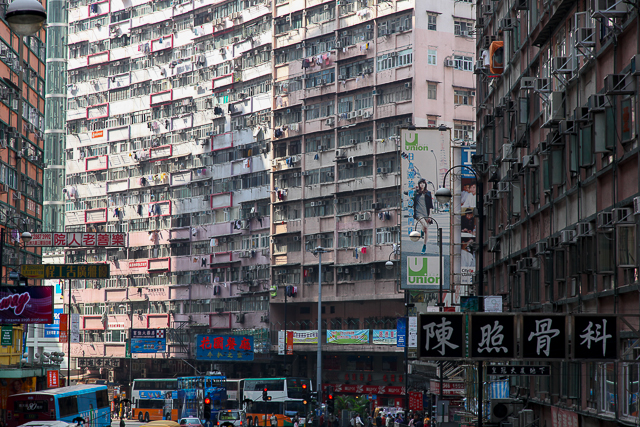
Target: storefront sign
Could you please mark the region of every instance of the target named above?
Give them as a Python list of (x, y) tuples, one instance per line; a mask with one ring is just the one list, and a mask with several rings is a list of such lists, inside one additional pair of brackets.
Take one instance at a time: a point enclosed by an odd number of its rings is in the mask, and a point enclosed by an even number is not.
[(25, 246), (64, 247), (124, 247), (126, 244), (126, 233), (106, 232), (95, 233), (75, 232), (65, 232), (61, 233), (32, 233), (32, 239)]
[(217, 361), (254, 361), (254, 336), (228, 335), (197, 335), (196, 340), (196, 360)]
[(397, 345), (397, 330), (373, 330), (372, 343), (382, 345)]
[(365, 330), (327, 330), (327, 343), (332, 344), (339, 344), (343, 345), (350, 344), (369, 344), (369, 330), (367, 329)]
[(0, 289), (0, 323), (5, 324), (48, 324), (53, 323), (53, 298), (54, 288), (51, 286), (2, 286)]
[(60, 314), (59, 329), (59, 343), (68, 343), (68, 331), (69, 323), (68, 314), (64, 313)]
[(1, 328), (0, 333), (1, 335), (0, 340), (0, 344), (3, 346), (12, 346), (13, 344), (13, 326), (11, 325), (3, 325)]
[(57, 370), (48, 370), (46, 375), (47, 379), (47, 388), (58, 388), (59, 386), (59, 371)]
[(68, 265), (62, 264), (30, 265), (25, 265), (21, 266), (21, 275), (27, 278), (38, 279), (106, 279), (110, 278), (110, 266), (104, 262), (99, 264), (84, 264), (80, 265), (72, 264)]
[(131, 339), (132, 348), (131, 353), (161, 353), (166, 351), (166, 329), (133, 329)]

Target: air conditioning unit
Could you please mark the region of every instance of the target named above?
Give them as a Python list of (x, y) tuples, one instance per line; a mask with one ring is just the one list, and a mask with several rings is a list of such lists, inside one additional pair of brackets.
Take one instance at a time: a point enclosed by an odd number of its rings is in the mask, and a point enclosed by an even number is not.
[(498, 194), (502, 194), (510, 192), (509, 191), (509, 182), (505, 181), (500, 181), (502, 182), (498, 182)]
[(500, 29), (504, 31), (509, 31), (514, 29), (516, 25), (516, 20), (512, 18), (503, 18), (500, 22)]
[(574, 240), (576, 236), (576, 231), (574, 230), (563, 230), (562, 232), (561, 230), (560, 241), (561, 245), (568, 245), (575, 242), (574, 241)]
[(534, 89), (535, 87), (535, 83), (537, 79), (533, 77), (522, 77), (520, 81), (520, 89)]
[(633, 199), (634, 213), (636, 215), (640, 214), (640, 197), (636, 197)]
[(597, 214), (597, 227), (598, 229), (605, 228), (609, 228), (613, 226), (613, 213), (611, 212), (600, 212), (598, 213)]
[(578, 129), (578, 127), (576, 121), (572, 120), (560, 120), (558, 130), (559, 133), (564, 135), (571, 134), (576, 134)]
[(451, 67), (449, 68), (455, 67), (455, 61), (452, 59), (445, 59), (444, 64), (445, 67)]
[(490, 236), (488, 240), (488, 251), (491, 252), (495, 253), (496, 252), (500, 252), (500, 242), (499, 237), (494, 236)]
[(530, 155), (524, 155), (523, 158), (523, 168), (527, 168), (527, 167), (531, 168), (540, 166), (539, 165), (539, 159), (538, 155), (534, 154)]
[(633, 221), (632, 212), (632, 208), (612, 208), (613, 220), (613, 224), (619, 224), (632, 223)]
[(506, 399), (495, 399), (491, 399), (490, 406), (490, 422), (498, 424), (499, 423), (511, 416), (517, 416), (519, 412), (524, 406), (523, 402), (521, 401), (506, 398)]
[(538, 92), (546, 93), (551, 92), (551, 90), (550, 79), (546, 78), (537, 78), (534, 83), (534, 90)]
[(594, 47), (596, 44), (595, 32), (595, 28), (587, 27), (577, 28), (576, 39), (576, 45), (580, 45), (586, 47)]
[(603, 94), (594, 94), (589, 97), (588, 101), (589, 107), (591, 112), (604, 111), (605, 108), (610, 106), (609, 100), (607, 96)]
[(519, 160), (518, 159), (516, 148), (511, 144), (503, 144), (502, 149), (502, 159), (503, 161), (512, 162)]
[(594, 5), (593, 17), (613, 18), (620, 17), (628, 12), (628, 7), (624, 1), (618, 0), (595, 0)]
[(482, 7), (482, 11), (484, 15), (492, 15), (494, 11), (493, 5), (489, 4), (490, 5), (483, 5)]
[(536, 243), (536, 255), (543, 255), (546, 253), (547, 249), (547, 242), (545, 241), (540, 241)]
[(522, 259), (517, 261), (517, 270), (519, 271), (523, 271), (528, 270), (533, 268), (534, 260), (534, 258), (528, 257)]
[(236, 313), (235, 318), (236, 323), (243, 323), (245, 319), (245, 314), (243, 313)]
[(578, 225), (578, 232), (577, 237), (579, 237), (592, 236), (594, 233), (593, 228), (593, 224), (590, 222), (579, 222)]
[(626, 75), (622, 74), (610, 74), (605, 76), (604, 83), (604, 90), (607, 95), (620, 95), (633, 94), (634, 92), (632, 87), (627, 88), (626, 79)]
[(559, 74), (570, 74), (573, 70), (571, 63), (572, 58), (566, 57), (556, 57), (552, 59), (552, 72)]

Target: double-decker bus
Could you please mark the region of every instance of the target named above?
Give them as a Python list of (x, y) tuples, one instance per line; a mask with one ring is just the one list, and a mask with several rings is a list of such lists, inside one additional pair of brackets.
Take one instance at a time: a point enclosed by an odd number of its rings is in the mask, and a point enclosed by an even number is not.
[(173, 408), (165, 410), (165, 398), (168, 392), (176, 391), (178, 386), (178, 381), (176, 378), (168, 379), (145, 379), (134, 379), (133, 384), (131, 397), (132, 411), (132, 418), (142, 422), (148, 422), (152, 420), (161, 420), (166, 419), (177, 420), (178, 416), (178, 410)]
[(83, 418), (85, 427), (109, 427), (111, 423), (111, 413), (107, 385), (76, 385), (72, 386), (12, 395), (8, 397), (6, 412), (6, 427), (16, 427), (32, 421), (47, 421), (56, 420), (76, 424), (79, 418)]
[(227, 402), (226, 409), (242, 409), (241, 396), (242, 396), (241, 383), (244, 380), (238, 379), (226, 379)]
[[(245, 403), (245, 409), (248, 426), (260, 427), (270, 425), (269, 419), (273, 413), (278, 419), (278, 426), (293, 426), (292, 418), (297, 415), (303, 423), (306, 416), (306, 409), (303, 401), (306, 394), (311, 392), (311, 380), (307, 378), (291, 378), (266, 378), (242, 379), (240, 387), (242, 391), (241, 401)], [(270, 400), (265, 402), (263, 398), (263, 392), (266, 388)]]
[(177, 379), (178, 383), (178, 391), (177, 395), (178, 403), (178, 417), (196, 417), (200, 419), (206, 419), (204, 412), (204, 398), (211, 398), (211, 410), (208, 418), (215, 424), (218, 412), (226, 407), (227, 403), (226, 382), (226, 377), (221, 374), (209, 373), (203, 376), (181, 377)]

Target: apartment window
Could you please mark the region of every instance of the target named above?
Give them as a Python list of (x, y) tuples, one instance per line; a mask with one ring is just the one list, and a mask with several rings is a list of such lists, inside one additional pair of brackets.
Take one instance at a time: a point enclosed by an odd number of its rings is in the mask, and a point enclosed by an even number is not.
[(428, 61), (428, 65), (437, 65), (437, 50), (435, 49), (428, 49), (428, 58), (427, 56)]
[(428, 83), (428, 99), (431, 100), (436, 100), (437, 98), (437, 84), (435, 83)]
[(473, 140), (475, 132), (475, 124), (472, 122), (454, 122), (454, 127), (453, 138), (459, 140)]
[(475, 91), (471, 90), (466, 90), (454, 89), (454, 105), (473, 105), (475, 93)]
[(454, 61), (454, 68), (459, 70), (466, 71), (473, 71), (473, 57), (471, 56), (454, 55), (453, 57)]
[(412, 64), (413, 57), (411, 48), (396, 52), (392, 52), (385, 54), (379, 55), (377, 58), (377, 71), (379, 72), (384, 70), (391, 69), (408, 65)]
[(428, 30), (437, 31), (437, 17), (438, 15), (434, 13), (429, 13), (428, 16)]
[(472, 33), (474, 25), (472, 21), (459, 20), (455, 20), (454, 23), (454, 35), (459, 36), (468, 36)]

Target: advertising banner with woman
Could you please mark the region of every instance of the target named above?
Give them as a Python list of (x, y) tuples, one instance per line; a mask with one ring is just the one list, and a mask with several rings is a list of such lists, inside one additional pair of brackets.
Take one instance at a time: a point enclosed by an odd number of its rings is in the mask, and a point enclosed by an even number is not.
[[(437, 229), (442, 227), (442, 273), (443, 289), (449, 289), (450, 277), (450, 213), (448, 204), (439, 204), (435, 198), (435, 192), (442, 184), (442, 180), (450, 166), (450, 133), (448, 129), (444, 131), (430, 129), (403, 130), (401, 138), (402, 164), (402, 193), (401, 282), (402, 289), (439, 291), (440, 269), (440, 252), (437, 240)], [(420, 233), (419, 239), (413, 242), (409, 237), (410, 233), (415, 230)]]

